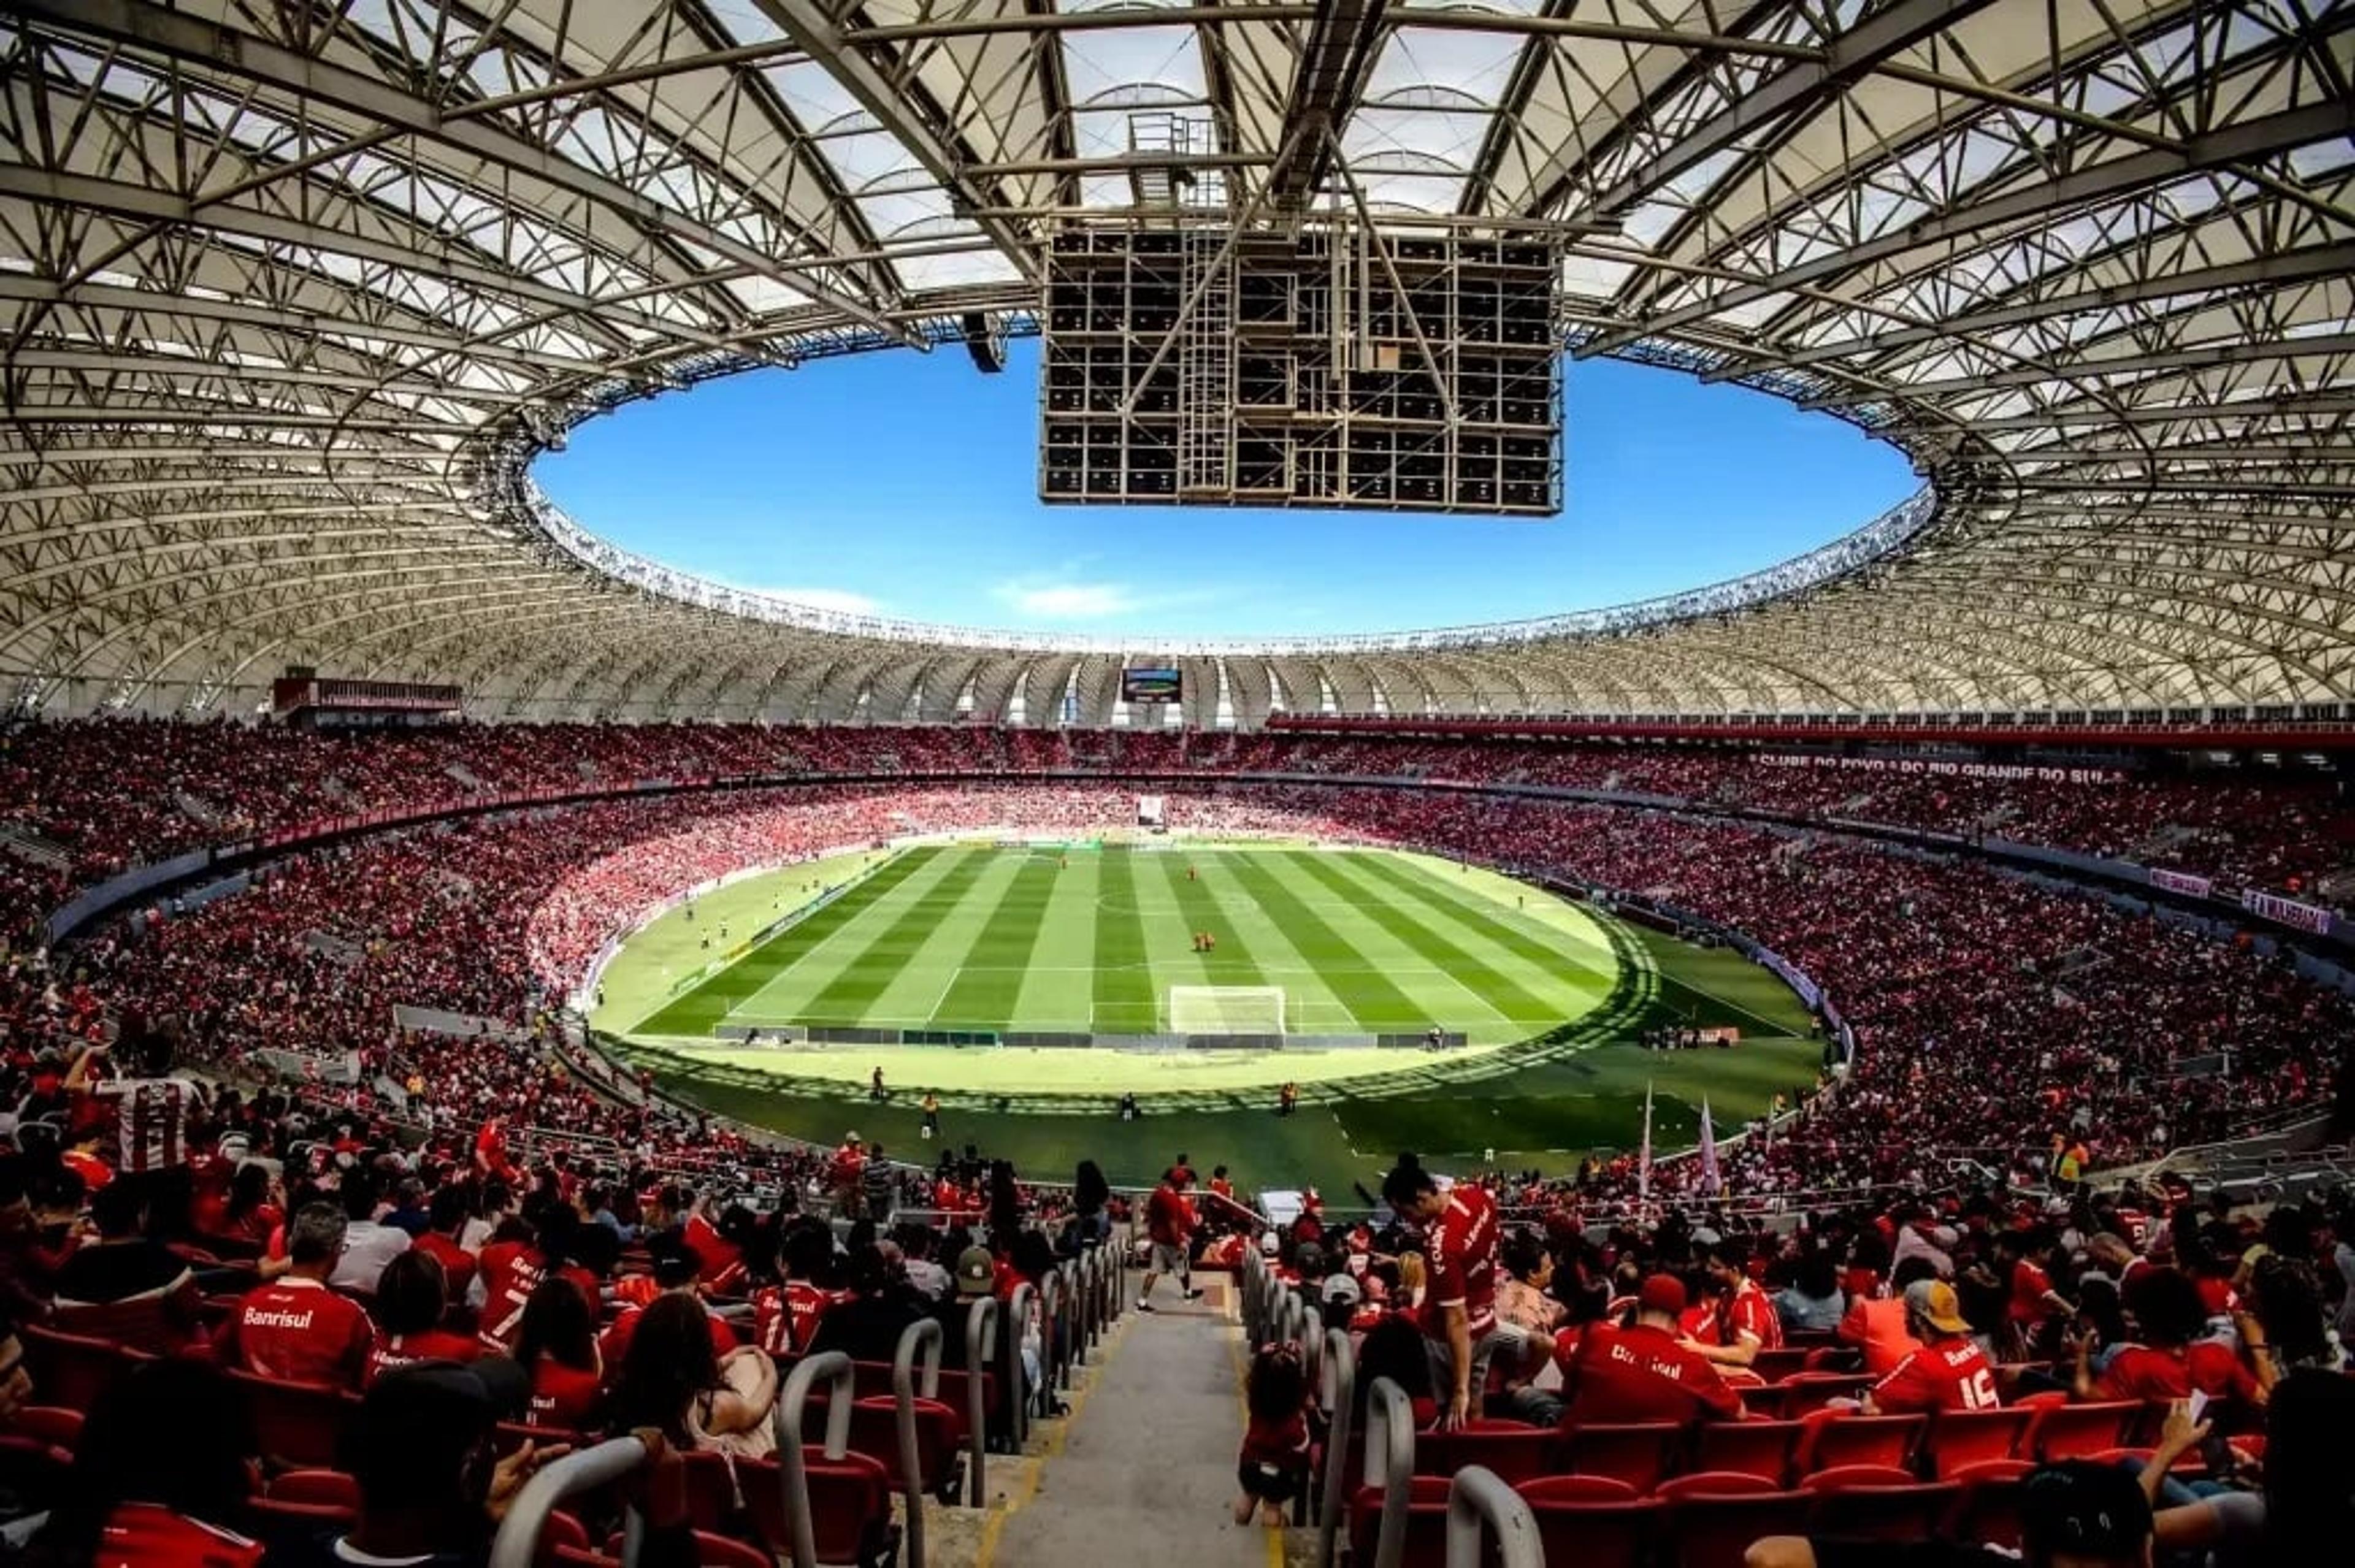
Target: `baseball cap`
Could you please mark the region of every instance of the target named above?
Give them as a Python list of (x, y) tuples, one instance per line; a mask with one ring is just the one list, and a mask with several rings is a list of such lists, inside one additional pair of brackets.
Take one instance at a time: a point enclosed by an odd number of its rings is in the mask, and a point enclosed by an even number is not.
[(986, 1248), (976, 1245), (966, 1248), (958, 1257), (955, 1271), (957, 1293), (962, 1297), (979, 1297), (992, 1294), (996, 1282), (995, 1261)]
[(845, 1142), (853, 1145), (857, 1145), (862, 1142), (860, 1136), (855, 1129), (846, 1132)]
[(1671, 1274), (1655, 1274), (1644, 1279), (1639, 1289), (1638, 1305), (1642, 1311), (1676, 1316), (1684, 1313), (1689, 1304), (1688, 1293), (1682, 1282)]
[(1361, 1298), (1362, 1293), (1357, 1281), (1345, 1273), (1329, 1275), (1324, 1280), (1321, 1292), (1322, 1299), (1330, 1304), (1355, 1306)]
[(1907, 1287), (1906, 1296), (1908, 1307), (1915, 1311), (1934, 1328), (1949, 1334), (1968, 1334), (1972, 1326), (1960, 1315), (1958, 1296), (1951, 1285), (1934, 1279), (1915, 1282)]

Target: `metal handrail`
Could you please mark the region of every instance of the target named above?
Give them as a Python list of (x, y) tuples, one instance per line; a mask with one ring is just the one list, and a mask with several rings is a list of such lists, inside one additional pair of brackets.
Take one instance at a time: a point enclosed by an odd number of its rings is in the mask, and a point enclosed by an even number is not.
[[(937, 1400), (943, 1340), (943, 1328), (936, 1318), (922, 1317), (907, 1325), (896, 1348), (892, 1375), (898, 1449), (907, 1522), (905, 1535), (908, 1568), (923, 1568), (926, 1560), (922, 1476), (914, 1408), (914, 1399)], [(922, 1360), (921, 1391), (917, 1381), (916, 1361), (921, 1353)]]
[(1016, 1452), (1019, 1453), (1028, 1435), (1028, 1392), (1025, 1381), (1020, 1350), (1038, 1291), (1027, 1281), (1016, 1284), (1006, 1303), (1007, 1330), (1000, 1340), (1000, 1360), (1008, 1390), (1009, 1436)]
[[(646, 1445), (635, 1436), (617, 1437), (559, 1458), (540, 1469), (527, 1481), (501, 1522), (490, 1550), (489, 1568), (532, 1568), (542, 1532), (557, 1504), (567, 1497), (611, 1484), (635, 1470), (650, 1457)], [(634, 1506), (625, 1512), (623, 1563), (634, 1565), (643, 1544), (644, 1520)]]
[(965, 1331), (966, 1355), (966, 1416), (969, 1467), (968, 1498), (970, 1507), (982, 1507), (985, 1499), (985, 1474), (988, 1435), (986, 1381), (992, 1362), (1000, 1307), (993, 1296), (976, 1298), (968, 1309)]
[(1411, 1500), (1414, 1448), (1414, 1427), (1412, 1401), (1398, 1383), (1386, 1377), (1376, 1379), (1369, 1392), (1364, 1469), (1365, 1484), (1380, 1488), (1381, 1502), (1378, 1539), (1371, 1568), (1401, 1568)]
[(1042, 1387), (1050, 1391), (1067, 1383), (1066, 1317), (1069, 1295), (1060, 1267), (1046, 1272), (1038, 1286), (1041, 1328), (1040, 1374)]
[(1356, 1373), (1354, 1351), (1346, 1330), (1337, 1328), (1327, 1330), (1318, 1382), (1320, 1403), (1328, 1414), (1324, 1481), (1319, 1502), (1317, 1568), (1333, 1568), (1337, 1552), (1339, 1522), (1348, 1482), (1348, 1454), (1354, 1431)]
[(1262, 1338), (1262, 1319), (1263, 1299), (1267, 1281), (1267, 1270), (1263, 1260), (1256, 1250), (1246, 1250), (1240, 1272), (1241, 1313), (1247, 1338), (1257, 1343)]
[(823, 1452), (829, 1461), (841, 1460), (847, 1453), (855, 1397), (855, 1369), (849, 1356), (837, 1350), (805, 1356), (789, 1373), (772, 1416), (794, 1568), (817, 1568), (814, 1520), (800, 1425), (812, 1386), (823, 1378), (829, 1387), (829, 1399)]
[(1496, 1535), (1498, 1545), (1497, 1568), (1545, 1568), (1545, 1558), (1534, 1517), (1526, 1501), (1490, 1469), (1475, 1464), (1456, 1472), (1450, 1486), (1445, 1530), (1445, 1568), (1481, 1568), (1487, 1560), (1484, 1552), (1484, 1525)]

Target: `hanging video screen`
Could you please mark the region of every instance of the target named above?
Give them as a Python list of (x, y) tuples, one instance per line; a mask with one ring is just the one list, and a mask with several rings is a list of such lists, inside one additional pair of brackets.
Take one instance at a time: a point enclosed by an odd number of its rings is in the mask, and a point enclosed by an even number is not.
[(1173, 666), (1136, 666), (1124, 667), (1122, 676), (1122, 699), (1127, 703), (1171, 703), (1180, 700), (1182, 685), (1180, 671)]

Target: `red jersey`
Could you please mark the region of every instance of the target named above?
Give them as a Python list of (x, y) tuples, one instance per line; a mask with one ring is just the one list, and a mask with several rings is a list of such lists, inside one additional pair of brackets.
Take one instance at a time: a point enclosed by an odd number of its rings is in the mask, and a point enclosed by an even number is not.
[(602, 1380), (598, 1371), (564, 1365), (544, 1355), (535, 1362), (527, 1420), (533, 1425), (574, 1429), (584, 1426), (599, 1398)]
[[(636, 1328), (645, 1309), (634, 1306), (625, 1309), (608, 1326), (598, 1340), (603, 1363), (609, 1368), (618, 1368), (624, 1362)], [(707, 1310), (706, 1318), (709, 1331), (712, 1353), (716, 1359), (739, 1347), (733, 1328)]]
[(1310, 1441), (1305, 1413), (1296, 1411), (1281, 1421), (1268, 1423), (1255, 1417), (1249, 1419), (1240, 1457), (1244, 1465), (1264, 1466), (1285, 1471), (1305, 1471), (1309, 1465)]
[(376, 1339), (367, 1358), (364, 1383), (371, 1383), (385, 1372), (416, 1362), (430, 1360), (470, 1361), (484, 1354), (484, 1347), (474, 1338), (437, 1328), (412, 1334), (386, 1336)]
[(792, 1356), (809, 1344), (826, 1310), (845, 1297), (841, 1294), (826, 1292), (805, 1282), (797, 1280), (762, 1289), (754, 1297), (755, 1343), (772, 1357)]
[(1901, 1296), (1854, 1300), (1835, 1333), (1841, 1341), (1861, 1346), (1866, 1371), (1883, 1377), (1909, 1356), (1923, 1347), (1911, 1333), (1904, 1302)]
[(433, 1257), (442, 1267), (448, 1298), (453, 1301), (464, 1300), (478, 1271), (477, 1259), (450, 1238), (438, 1232), (429, 1232), (415, 1238), (412, 1243), (413, 1249)]
[(1689, 1336), (1714, 1345), (1732, 1346), (1746, 1336), (1756, 1340), (1761, 1349), (1780, 1349), (1785, 1341), (1779, 1316), (1764, 1291), (1754, 1282), (1745, 1277), (1737, 1284), (1730, 1304), (1721, 1308), (1715, 1301), (1688, 1311), (1683, 1321)]
[(92, 1568), (252, 1568), (263, 1559), (264, 1548), (261, 1543), (178, 1514), (158, 1504), (127, 1503), (117, 1506), (106, 1519)]
[(478, 1262), (486, 1293), (480, 1317), (480, 1336), (486, 1348), (502, 1352), (511, 1351), (520, 1331), (521, 1320), (529, 1297), (546, 1275), (547, 1261), (528, 1242), (496, 1242), (483, 1249)]
[(1469, 1334), (1476, 1339), (1496, 1325), (1495, 1293), (1498, 1228), (1494, 1200), (1483, 1189), (1461, 1182), (1449, 1194), (1446, 1207), (1426, 1234), (1426, 1261), (1429, 1275), (1424, 1329), (1434, 1339), (1444, 1336), (1444, 1308), (1458, 1306), (1465, 1309)]
[(723, 1238), (701, 1213), (690, 1216), (684, 1228), (684, 1243), (694, 1251), (700, 1263), (699, 1276), (703, 1283), (720, 1294), (730, 1294), (742, 1280), (741, 1249)]
[(1645, 1323), (1624, 1328), (1606, 1322), (1585, 1325), (1563, 1381), (1568, 1397), (1562, 1418), (1565, 1426), (1599, 1423), (1684, 1422), (1695, 1419), (1739, 1419), (1742, 1410), (1741, 1399), (1714, 1366), (1664, 1330)]
[(2176, 1350), (2129, 1344), (2117, 1349), (2095, 1385), (2101, 1398), (2117, 1400), (2169, 1401), (2188, 1398), (2195, 1390), (2211, 1397), (2230, 1397), (2254, 1402), (2259, 1393), (2255, 1380), (2230, 1349), (2219, 1344), (2204, 1343)]
[(223, 1328), (218, 1344), (225, 1360), (259, 1375), (280, 1381), (326, 1384), (349, 1389), (360, 1387), (374, 1334), (364, 1308), (314, 1281), (292, 1276), (249, 1292)]
[(1196, 1217), (1191, 1205), (1180, 1192), (1165, 1184), (1154, 1189), (1147, 1202), (1146, 1214), (1148, 1232), (1153, 1243), (1166, 1246), (1184, 1246), (1196, 1226)]
[(1992, 1365), (1976, 1342), (1966, 1337), (1939, 1341), (1913, 1351), (1872, 1388), (1874, 1406), (1884, 1414), (1924, 1413), (1943, 1410), (1984, 1410), (1999, 1405)]
[(2038, 1323), (2053, 1315), (2056, 1308), (2045, 1297), (2051, 1288), (2049, 1277), (2041, 1267), (2022, 1258), (2014, 1265), (2007, 1310), (2010, 1321), (2019, 1324)]
[(1233, 1200), (1234, 1189), (1231, 1180), (1214, 1176), (1208, 1184), (1208, 1188), (1210, 1192), (1223, 1199)]

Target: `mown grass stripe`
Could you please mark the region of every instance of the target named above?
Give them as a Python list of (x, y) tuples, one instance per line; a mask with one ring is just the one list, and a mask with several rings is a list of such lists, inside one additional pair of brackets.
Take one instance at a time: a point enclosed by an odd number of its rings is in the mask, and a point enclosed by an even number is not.
[(1444, 903), (1459, 923), (1477, 930), (1482, 936), (1518, 957), (1550, 969), (1572, 965), (1609, 979), (1614, 967), (1566, 942), (1550, 945), (1484, 895), (1456, 887), (1433, 871), (1391, 856), (1353, 855), (1346, 858), (1356, 867), (1425, 901)]
[(1222, 910), (1213, 892), (1203, 881), (1188, 878), (1179, 856), (1165, 853), (1146, 857), (1155, 863), (1186, 919), (1189, 930), (1209, 933), (1219, 941), (1216, 949), (1200, 956), (1206, 980), (1209, 985), (1255, 987), (1269, 983), (1251, 950), (1247, 933)]
[(1299, 954), (1311, 964), (1332, 964), (1348, 970), (1347, 982), (1335, 981), (1331, 987), (1362, 1029), (1377, 1033), (1410, 1031), (1427, 1026), (1428, 1013), (1376, 968), (1350, 941), (1300, 898), (1289, 883), (1272, 868), (1272, 863), (1295, 859), (1293, 856), (1269, 853), (1235, 856), (1232, 862), (1237, 882), (1281, 924)]
[(1103, 851), (1096, 919), (1092, 1029), (1104, 1033), (1146, 1034), (1158, 1031), (1158, 1010), (1156, 975), (1147, 965), (1147, 949), (1143, 919), (1138, 910), (1133, 852), (1109, 847)]
[(1392, 898), (1397, 890), (1379, 880), (1351, 873), (1359, 857), (1308, 854), (1294, 857), (1306, 873), (1337, 895), (1359, 898), (1361, 913), (1488, 1003), (1491, 1008), (1515, 1020), (1533, 1023), (1558, 1020), (1564, 1010), (1559, 1004), (1536, 995)]
[(954, 918), (991, 862), (988, 853), (975, 851), (963, 854), (940, 880), (920, 895), (890, 924), (855, 954), (846, 956), (837, 974), (799, 1011), (804, 1017), (819, 1021), (856, 1024), (940, 928)]
[(911, 848), (833, 901), (753, 949), (736, 963), (685, 994), (637, 1027), (642, 1032), (679, 1035), (704, 1034), (845, 927), (934, 863), (942, 852), (939, 846)]
[(1022, 863), (958, 961), (955, 976), (932, 1012), (932, 1026), (946, 1029), (1004, 1029), (1014, 1017), (1023, 978), (1022, 972), (1046, 923), (1047, 907), (1060, 872), (1057, 859), (1035, 854)]

